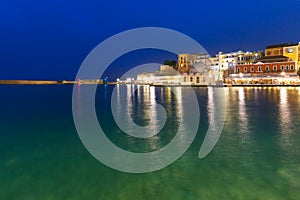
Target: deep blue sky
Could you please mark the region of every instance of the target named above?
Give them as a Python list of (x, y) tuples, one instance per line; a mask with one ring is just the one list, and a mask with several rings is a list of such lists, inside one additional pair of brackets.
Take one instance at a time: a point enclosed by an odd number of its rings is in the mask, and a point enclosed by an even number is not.
[[(186, 34), (198, 41), (212, 56), (219, 51), (252, 50), (263, 50), (266, 45), (292, 41), (296, 42), (300, 41), (300, 0), (287, 0), (283, 1), (265, 0), (240, 1), (234, 0), (224, 1), (206, 1), (196, 0), (174, 1), (158, 0), (144, 1), (140, 0), (120, 1), (101, 1), (53, 0), (49, 1), (33, 0), (0, 0), (0, 79), (74, 79), (77, 71), (83, 60), (92, 49), (102, 41), (115, 34), (125, 30), (139, 27), (152, 26), (170, 28)], [(162, 62), (165, 58), (156, 52), (153, 59)], [(138, 56), (136, 63), (148, 62), (149, 60), (143, 60), (143, 56)], [(131, 66), (131, 62), (123, 65)], [(169, 54), (165, 59), (172, 58)]]

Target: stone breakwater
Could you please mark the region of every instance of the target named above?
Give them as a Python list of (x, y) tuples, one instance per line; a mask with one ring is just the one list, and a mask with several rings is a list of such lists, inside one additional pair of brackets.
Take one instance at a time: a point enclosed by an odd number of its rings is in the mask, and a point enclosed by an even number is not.
[[(78, 84), (78, 81), (71, 81), (61, 80), (63, 81), (57, 80), (0, 80), (0, 86), (1, 84), (16, 85), (47, 85), (64, 84)], [(80, 80), (80, 84), (103, 84), (103, 82), (102, 81), (86, 80)]]
[(30, 85), (37, 84), (35, 85), (43, 84), (41, 85), (45, 84), (44, 85), (48, 84), (46, 85), (51, 84), (58, 84), (58, 81), (54, 81), (36, 80), (32, 81), (34, 80), (0, 80), (0, 84), (19, 84)]

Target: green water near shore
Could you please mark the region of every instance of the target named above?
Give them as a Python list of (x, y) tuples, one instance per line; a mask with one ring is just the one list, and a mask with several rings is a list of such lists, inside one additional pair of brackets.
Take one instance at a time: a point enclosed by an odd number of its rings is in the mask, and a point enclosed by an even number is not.
[[(192, 145), (182, 157), (169, 166), (161, 170), (145, 174), (130, 174), (117, 171), (104, 165), (92, 157), (80, 141), (73, 123), (71, 101), (72, 86), (54, 86), (0, 86), (1, 115), (0, 122), (0, 199), (296, 199), (300, 199), (300, 90), (296, 88), (226, 88), (226, 117), (224, 129), (220, 139), (211, 153), (205, 159), (199, 159), (198, 154), (201, 144), (208, 127), (208, 116), (210, 111), (207, 107), (207, 88), (194, 88), (200, 103), (201, 119), (198, 134)], [(127, 144), (132, 140), (121, 140), (112, 118), (109, 107), (110, 95), (114, 86), (102, 86), (98, 87), (96, 100), (97, 111), (103, 125), (108, 131), (107, 135), (120, 146), (137, 151), (145, 151), (143, 146), (132, 147)], [(160, 99), (173, 98), (164, 92), (168, 88), (156, 88)], [(146, 111), (137, 106), (133, 111), (137, 116)], [(160, 141), (158, 146), (166, 144), (170, 138), (166, 136), (165, 141)], [(171, 112), (176, 111), (171, 102), (168, 106)], [(176, 124), (178, 117), (172, 117), (172, 123)]]

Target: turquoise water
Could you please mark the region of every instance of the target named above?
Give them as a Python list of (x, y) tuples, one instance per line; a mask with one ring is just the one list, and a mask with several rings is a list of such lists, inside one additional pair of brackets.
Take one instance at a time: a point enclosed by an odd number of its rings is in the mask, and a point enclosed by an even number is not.
[[(182, 157), (169, 166), (161, 170), (144, 174), (132, 174), (120, 172), (105, 166), (90, 155), (81, 142), (74, 126), (72, 114), (72, 86), (0, 86), (0, 104), (1, 108), (0, 123), (0, 199), (300, 199), (300, 90), (296, 88), (226, 88), (226, 118), (224, 128), (220, 139), (211, 153), (205, 159), (198, 159), (198, 153), (208, 127), (208, 119), (211, 111), (208, 105), (207, 88), (195, 88), (200, 106), (201, 117), (198, 133), (192, 145)], [(154, 139), (145, 140), (133, 138), (121, 132), (115, 125), (110, 110), (110, 96), (112, 92), (113, 86), (99, 86), (96, 98), (96, 108), (99, 120), (108, 137), (120, 147), (135, 152), (146, 152), (156, 150), (167, 144), (174, 136), (179, 126), (180, 110), (174, 96), (169, 92), (169, 88), (155, 88), (156, 101), (165, 106), (168, 116), (168, 120), (162, 134)], [(141, 88), (136, 95), (131, 111), (132, 118), (137, 124), (145, 125), (149, 122), (148, 103), (145, 97), (147, 88)], [(185, 89), (181, 87), (182, 95)]]

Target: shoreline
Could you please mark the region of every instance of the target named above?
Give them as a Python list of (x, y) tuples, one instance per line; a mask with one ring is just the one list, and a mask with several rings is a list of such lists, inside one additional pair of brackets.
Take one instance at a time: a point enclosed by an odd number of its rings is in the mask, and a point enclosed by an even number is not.
[[(78, 84), (78, 81), (54, 80), (0, 80), (0, 85), (63, 85)], [(100, 81), (88, 80), (82, 80), (81, 79), (80, 84), (102, 84), (104, 83)]]
[[(286, 85), (280, 84), (233, 84), (213, 85), (194, 85), (166, 84), (146, 84), (128, 83), (108, 82), (107, 81), (106, 85), (118, 85), (116, 84), (123, 85), (146, 85), (158, 87), (300, 87), (300, 84), (284, 84)], [(0, 80), (0, 85), (71, 85), (78, 84), (78, 81), (65, 81), (41, 80)], [(100, 85), (104, 85), (104, 83), (102, 82), (98, 82), (87, 80), (81, 80), (79, 85), (89, 85), (93, 84)]]

